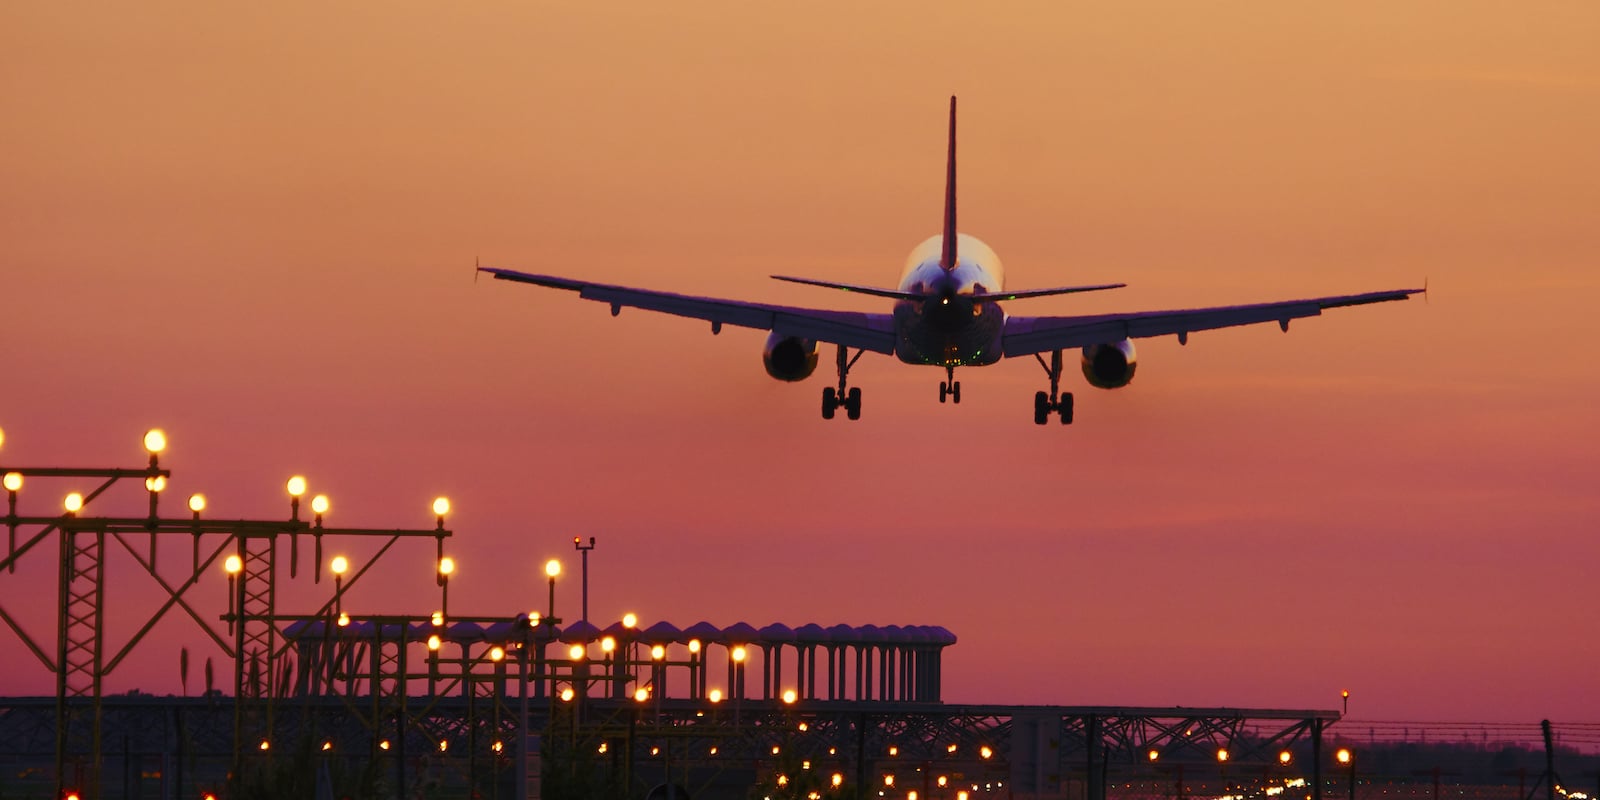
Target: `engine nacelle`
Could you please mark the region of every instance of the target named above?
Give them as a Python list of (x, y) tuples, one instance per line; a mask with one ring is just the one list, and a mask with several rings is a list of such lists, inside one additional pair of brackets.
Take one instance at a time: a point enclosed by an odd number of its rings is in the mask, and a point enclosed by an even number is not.
[(785, 337), (773, 331), (768, 337), (764, 346), (763, 361), (767, 373), (772, 377), (779, 380), (793, 382), (804, 380), (814, 372), (818, 363), (819, 346), (817, 342), (805, 340), (795, 337)]
[(1087, 346), (1082, 349), (1082, 371), (1088, 383), (1092, 386), (1104, 389), (1120, 388), (1130, 383), (1134, 376), (1136, 367), (1136, 351), (1130, 339), (1124, 339), (1119, 342)]

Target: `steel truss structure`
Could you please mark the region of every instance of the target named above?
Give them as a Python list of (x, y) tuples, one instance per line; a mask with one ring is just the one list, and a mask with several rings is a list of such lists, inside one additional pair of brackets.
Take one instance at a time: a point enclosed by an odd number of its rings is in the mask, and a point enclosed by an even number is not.
[[(56, 678), (53, 782), (58, 796), (70, 788), (99, 797), (106, 733), (103, 723), (104, 680), (134, 651), (153, 627), (175, 609), (187, 614), (234, 665), (233, 731), (234, 764), (241, 760), (240, 744), (258, 730), (272, 731), (275, 707), (291, 667), (279, 628), (276, 593), (280, 541), (289, 539), (291, 578), (297, 570), (299, 537), (314, 536), (319, 563), (325, 537), (381, 537), (386, 541), (344, 586), (350, 587), (402, 538), (425, 537), (441, 544), (451, 534), (440, 515), (434, 529), (386, 530), (323, 527), (320, 513), (311, 523), (299, 518), (299, 492), (292, 492), (290, 517), (282, 520), (216, 520), (202, 517), (203, 499), (191, 499), (191, 517), (168, 518), (160, 516), (160, 498), (172, 473), (158, 463), (165, 436), (153, 431), (146, 436), (149, 464), (140, 469), (0, 466), (7, 493), (8, 548), (0, 572), (13, 575), (30, 552), (43, 551), (52, 536), (57, 540), (57, 607), (53, 658), (12, 613), (0, 605), (0, 617), (37, 661)], [(164, 595), (160, 607), (124, 640), (109, 643), (104, 617), (108, 550), (122, 549)], [(100, 484), (87, 494), (69, 494), (63, 514), (19, 514), (19, 497), (29, 479), (96, 479)], [(84, 510), (121, 481), (142, 481), (148, 500), (147, 517), (90, 516)], [(229, 551), (229, 613), (208, 618), (190, 601), (189, 594)], [(191, 545), (190, 567), (176, 574), (164, 573), (157, 558), (159, 543), (177, 539)], [(216, 621), (225, 622), (232, 641), (217, 630)]]
[[(1084, 800), (1102, 800), (1111, 777), (1171, 770), (1200, 770), (1267, 770), (1288, 749), (1320, 766), (1322, 730), (1340, 715), (1318, 711), (949, 705), (942, 702), (942, 655), (956, 637), (934, 626), (710, 626), (560, 624), (553, 616), (467, 617), (449, 615), (445, 506), (436, 505), (435, 527), (410, 530), (335, 528), (300, 516), (300, 488), (290, 481), (290, 515), (281, 520), (214, 520), (192, 501), (190, 517), (163, 517), (159, 502), (169, 476), (153, 447), (146, 467), (134, 469), (6, 468), (8, 549), (0, 574), (14, 574), (27, 555), (59, 546), (55, 642), (39, 641), (3, 606), (0, 617), (56, 681), (56, 697), (0, 701), (0, 756), (31, 764), (53, 756), (53, 769), (26, 773), (92, 797), (149, 796), (148, 775), (158, 775), (161, 798), (194, 797), (203, 789), (237, 797), (250, 781), (314, 780), (358, 795), (406, 797), (435, 788), (486, 797), (638, 795), (654, 786), (680, 786), (702, 796), (744, 796), (751, 785), (842, 787), (873, 796), (885, 786), (916, 787), (924, 798), (988, 792), (1056, 798), (1080, 783)], [(180, 611), (233, 663), (232, 696), (208, 689), (202, 698), (104, 695), (104, 682), (162, 618)], [(442, 609), (429, 617), (379, 615), (350, 619), (341, 601), (396, 544), (413, 539), (434, 541)], [(277, 608), (281, 581), (297, 579), (303, 538), (311, 537), (312, 581), (321, 582), (327, 543), (362, 536), (379, 545), (360, 565), (334, 564), (336, 591), (317, 607), (290, 614)], [(109, 554), (124, 554), (161, 590), (161, 605), (129, 634), (109, 631), (104, 614)], [(18, 496), (24, 479), (99, 479), (99, 486), (58, 514), (18, 513)], [(121, 480), (144, 481), (146, 516), (93, 516), (83, 511)], [(229, 582), (226, 613), (207, 613), (194, 601), (194, 587), (225, 564)], [(181, 571), (155, 556), (161, 542), (187, 542), (191, 556)]]

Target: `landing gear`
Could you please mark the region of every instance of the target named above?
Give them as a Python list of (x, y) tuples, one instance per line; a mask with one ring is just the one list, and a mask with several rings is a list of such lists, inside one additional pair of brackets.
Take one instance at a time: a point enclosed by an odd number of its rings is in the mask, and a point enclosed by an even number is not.
[(956, 404), (960, 404), (960, 382), (953, 379), (953, 366), (947, 366), (947, 379), (940, 384), (940, 402), (943, 403), (947, 402), (947, 398), (952, 402)]
[(1071, 392), (1059, 393), (1059, 386), (1062, 370), (1062, 354), (1060, 350), (1054, 350), (1049, 364), (1045, 362), (1042, 356), (1035, 354), (1036, 358), (1049, 376), (1050, 388), (1048, 392), (1042, 391), (1036, 392), (1034, 403), (1034, 423), (1040, 425), (1046, 424), (1052, 412), (1056, 412), (1059, 416), (1061, 424), (1069, 424), (1073, 421), (1074, 399)]
[(838, 386), (825, 388), (822, 394), (821, 410), (823, 419), (834, 419), (836, 408), (843, 406), (847, 413), (847, 418), (851, 420), (859, 420), (861, 410), (861, 389), (847, 387), (847, 375), (850, 368), (864, 351), (859, 349), (853, 357), (849, 357), (846, 346), (838, 345), (836, 361), (838, 376)]

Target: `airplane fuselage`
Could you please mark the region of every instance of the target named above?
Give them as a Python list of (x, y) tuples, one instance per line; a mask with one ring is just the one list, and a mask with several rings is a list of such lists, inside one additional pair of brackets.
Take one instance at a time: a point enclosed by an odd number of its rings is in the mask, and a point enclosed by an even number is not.
[(897, 300), (893, 309), (897, 357), (905, 363), (951, 367), (993, 364), (1002, 357), (1001, 341), (1006, 316), (997, 302), (974, 300), (974, 293), (997, 293), (1003, 291), (1004, 275), (999, 259), (989, 247), (975, 237), (957, 233), (957, 260), (949, 271), (942, 267), (943, 235), (936, 235), (919, 244), (911, 253), (897, 289), (901, 291), (925, 296), (925, 300)]

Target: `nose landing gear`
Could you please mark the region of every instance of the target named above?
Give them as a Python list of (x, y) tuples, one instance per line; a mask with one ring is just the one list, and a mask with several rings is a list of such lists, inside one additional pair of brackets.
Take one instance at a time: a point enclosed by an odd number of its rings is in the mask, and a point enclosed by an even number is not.
[(940, 384), (940, 402), (943, 403), (947, 402), (947, 398), (952, 402), (956, 404), (960, 404), (960, 382), (953, 379), (953, 366), (947, 366), (947, 379)]
[(1034, 404), (1034, 422), (1039, 425), (1046, 424), (1052, 412), (1058, 412), (1061, 424), (1066, 425), (1073, 421), (1074, 401), (1072, 393), (1068, 392), (1063, 393), (1059, 392), (1059, 384), (1062, 372), (1062, 351), (1055, 350), (1048, 365), (1040, 354), (1035, 354), (1036, 358), (1049, 376), (1050, 388), (1048, 392), (1040, 391), (1036, 393)]
[(853, 357), (848, 357), (847, 347), (838, 344), (836, 360), (838, 379), (838, 386), (825, 388), (822, 393), (821, 411), (823, 419), (833, 419), (836, 411), (840, 406), (844, 406), (849, 420), (859, 420), (861, 411), (861, 388), (847, 388), (847, 375), (850, 368), (861, 356), (864, 350), (858, 350)]

